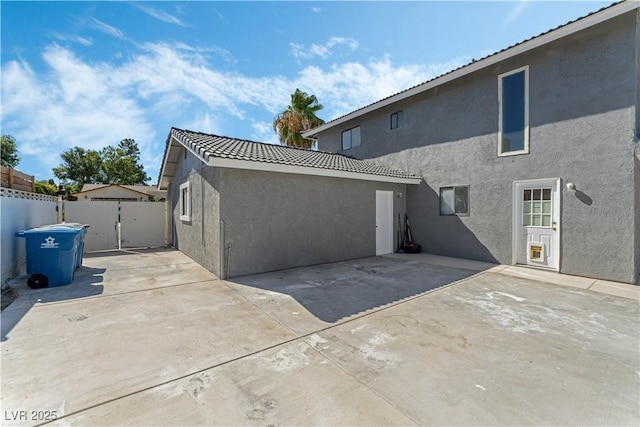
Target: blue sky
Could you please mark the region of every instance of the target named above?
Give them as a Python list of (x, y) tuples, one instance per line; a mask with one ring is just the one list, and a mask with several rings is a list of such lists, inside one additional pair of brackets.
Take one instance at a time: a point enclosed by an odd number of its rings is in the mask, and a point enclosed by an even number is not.
[(2, 66), (1, 133), (15, 136), (22, 159), (18, 169), (44, 180), (53, 177), (51, 168), (60, 164), (59, 153), (73, 146), (97, 149), (133, 137), (140, 145), (143, 164), (155, 184), (160, 169), (166, 136), (172, 126), (277, 144), (271, 123), (276, 114), (284, 109), (296, 87), (316, 95), (325, 108), (319, 115), (327, 121), (562, 24), (596, 10), (611, 2), (546, 1), (444, 2), (211, 2), (205, 1), (169, 2), (26, 2), (1, 1), (1, 62)]

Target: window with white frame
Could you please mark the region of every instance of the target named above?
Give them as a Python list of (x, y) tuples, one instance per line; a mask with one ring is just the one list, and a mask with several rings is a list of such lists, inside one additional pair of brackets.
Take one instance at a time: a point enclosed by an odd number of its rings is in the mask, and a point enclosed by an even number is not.
[(360, 126), (358, 126), (353, 128), (346, 130), (342, 132), (342, 150), (345, 150), (359, 146), (360, 146), (361, 142)]
[(393, 129), (404, 126), (404, 114), (403, 110), (391, 114), (390, 119), (390, 125), (391, 129)]
[(528, 65), (521, 68), (499, 75), (499, 130), (498, 153), (500, 156), (521, 154), (529, 153), (529, 102)]
[(188, 181), (180, 185), (179, 189), (180, 189), (179, 205), (180, 211), (180, 220), (185, 221), (191, 221), (191, 201), (190, 188), (190, 184)]
[(440, 215), (469, 215), (469, 186), (454, 186), (450, 187), (440, 187)]

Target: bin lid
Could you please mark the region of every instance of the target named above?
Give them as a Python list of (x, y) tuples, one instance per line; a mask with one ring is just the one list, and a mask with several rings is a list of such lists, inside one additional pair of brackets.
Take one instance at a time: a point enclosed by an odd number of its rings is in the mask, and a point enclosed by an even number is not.
[(57, 224), (52, 224), (39, 227), (40, 228), (60, 227), (81, 228), (89, 228), (90, 226), (89, 224), (73, 223), (61, 223)]
[(16, 232), (16, 236), (20, 237), (24, 236), (28, 234), (50, 234), (54, 233), (61, 234), (79, 234), (83, 229), (81, 228), (63, 227), (47, 226), (43, 226), (45, 227), (40, 227), (23, 230)]

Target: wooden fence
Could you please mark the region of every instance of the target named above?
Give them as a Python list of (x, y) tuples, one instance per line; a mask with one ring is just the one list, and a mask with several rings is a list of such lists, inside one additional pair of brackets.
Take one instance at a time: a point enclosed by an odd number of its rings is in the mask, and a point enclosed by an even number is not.
[(35, 192), (35, 181), (34, 177), (21, 172), (9, 167), (1, 166), (1, 187), (5, 188), (25, 191), (30, 192)]

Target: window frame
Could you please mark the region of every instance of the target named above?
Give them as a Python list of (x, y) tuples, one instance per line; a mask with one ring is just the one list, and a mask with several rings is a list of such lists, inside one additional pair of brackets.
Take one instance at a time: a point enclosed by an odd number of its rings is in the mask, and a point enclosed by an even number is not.
[[(470, 185), (454, 185), (452, 186), (447, 186), (439, 187), (439, 216), (470, 216)], [(466, 205), (467, 209), (466, 212), (456, 212), (456, 202), (455, 204), (456, 190), (456, 189), (460, 188), (466, 188)], [(442, 207), (443, 197), (443, 190), (453, 190), (453, 202), (454, 206), (452, 207), (453, 213), (443, 213)]]
[(191, 182), (187, 181), (179, 186), (179, 219), (184, 222), (191, 222), (191, 198), (190, 183)]
[[(404, 110), (400, 110), (395, 112), (390, 115), (390, 129), (397, 129), (401, 127), (404, 127)], [(394, 126), (394, 115), (396, 119), (396, 121), (395, 119), (396, 124), (395, 128)]]
[[(342, 151), (349, 150), (360, 146), (362, 142), (362, 136), (361, 132), (360, 125), (350, 128), (345, 130), (341, 132), (341, 145)], [(352, 143), (353, 139), (352, 134), (355, 129), (358, 129), (359, 137), (359, 141), (358, 145), (353, 145)], [(345, 134), (349, 133), (349, 144), (350, 144), (348, 148), (345, 148), (345, 143), (344, 145), (345, 138)]]
[[(529, 130), (529, 65), (524, 66), (498, 75), (498, 102), (499, 106), (498, 129), (498, 145), (497, 149), (499, 157), (511, 156), (516, 155), (529, 154), (530, 139)], [(523, 134), (524, 142), (522, 150), (506, 151), (503, 152), (503, 143), (502, 145), (503, 130), (503, 78), (516, 74), (524, 71), (524, 125)]]

